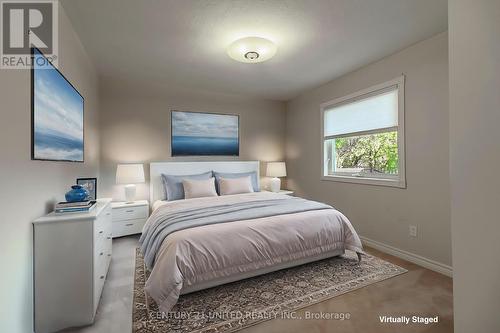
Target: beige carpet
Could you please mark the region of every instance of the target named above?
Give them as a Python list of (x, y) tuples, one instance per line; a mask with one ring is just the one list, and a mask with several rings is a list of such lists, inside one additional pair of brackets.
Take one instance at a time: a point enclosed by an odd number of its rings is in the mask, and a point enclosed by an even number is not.
[[(137, 250), (136, 255), (133, 313), (133, 333), (182, 333), (186, 332), (223, 333), (234, 332), (260, 322), (277, 318), (300, 319), (294, 311), (365, 286), (405, 273), (405, 269), (376, 257), (369, 255), (363, 256), (362, 262), (358, 263), (355, 254), (349, 252), (342, 256), (328, 259), (236, 282), (181, 296), (175, 307), (168, 314), (158, 312), (158, 307), (150, 300), (149, 313), (146, 308), (143, 288), (147, 275), (144, 269), (142, 254)], [(340, 320), (343, 314), (338, 314)]]

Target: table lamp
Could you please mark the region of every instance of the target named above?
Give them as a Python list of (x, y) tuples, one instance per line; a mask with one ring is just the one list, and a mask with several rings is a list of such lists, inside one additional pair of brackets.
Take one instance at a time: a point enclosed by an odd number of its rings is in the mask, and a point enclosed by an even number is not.
[(136, 192), (136, 183), (144, 183), (145, 181), (144, 171), (143, 164), (117, 164), (116, 179), (116, 184), (125, 184), (125, 195), (127, 203), (132, 203), (135, 198)]
[(272, 192), (279, 192), (280, 190), (281, 184), (281, 180), (277, 177), (285, 177), (286, 175), (286, 169), (285, 162), (268, 162), (267, 165), (266, 175), (269, 177), (273, 177), (270, 182), (270, 188)]

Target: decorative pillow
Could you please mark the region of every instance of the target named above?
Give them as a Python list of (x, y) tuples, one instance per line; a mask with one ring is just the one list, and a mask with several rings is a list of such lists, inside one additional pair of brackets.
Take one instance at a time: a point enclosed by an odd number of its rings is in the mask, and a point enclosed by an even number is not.
[(184, 191), (182, 183), (182, 180), (186, 179), (195, 180), (199, 180), (208, 179), (214, 176), (211, 171), (205, 173), (192, 175), (170, 175), (162, 174), (161, 176), (163, 184), (165, 195), (166, 193), (166, 200), (170, 201), (179, 200), (184, 198)]
[(216, 180), (216, 189), (220, 195), (219, 184), (220, 177), (228, 179), (240, 178), (248, 176), (250, 176), (253, 189), (253, 192), (258, 192), (260, 191), (259, 182), (256, 171), (251, 172), (239, 173), (221, 173), (214, 171), (214, 176)]
[(225, 178), (223, 177), (219, 178), (219, 187), (220, 195), (226, 195), (246, 193), (250, 193), (254, 192), (251, 180), (251, 176), (245, 176), (247, 177), (233, 178)]
[(182, 181), (185, 197), (185, 199), (204, 197), (209, 197), (218, 196), (215, 187), (215, 177), (210, 178), (205, 180), (191, 180), (185, 179)]

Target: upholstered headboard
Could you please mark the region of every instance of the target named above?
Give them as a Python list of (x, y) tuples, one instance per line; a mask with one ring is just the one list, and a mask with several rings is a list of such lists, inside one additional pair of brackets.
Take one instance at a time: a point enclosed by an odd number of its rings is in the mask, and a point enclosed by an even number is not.
[(218, 161), (202, 162), (195, 161), (191, 162), (155, 162), (150, 164), (150, 203), (152, 204), (158, 200), (165, 200), (165, 195), (161, 179), (161, 174), (176, 175), (185, 175), (198, 174), (213, 170), (219, 172), (237, 173), (242, 172), (257, 172), (257, 177), (260, 182), (259, 170), (259, 161)]

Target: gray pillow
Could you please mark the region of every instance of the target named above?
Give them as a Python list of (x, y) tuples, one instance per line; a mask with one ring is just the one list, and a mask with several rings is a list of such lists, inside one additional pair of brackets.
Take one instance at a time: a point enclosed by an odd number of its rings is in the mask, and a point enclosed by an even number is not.
[(192, 175), (169, 175), (163, 174), (161, 175), (164, 191), (166, 194), (166, 200), (169, 201), (184, 199), (184, 190), (182, 182), (183, 179), (200, 180), (208, 179), (214, 176), (211, 171), (205, 173)]
[(224, 178), (231, 178), (229, 179), (240, 178), (249, 176), (251, 177), (251, 181), (254, 192), (258, 192), (260, 191), (259, 182), (256, 171), (251, 172), (239, 173), (221, 173), (217, 172), (213, 172), (216, 182), (216, 187), (217, 193), (221, 194), (220, 193), (219, 188), (219, 181), (221, 177)]

